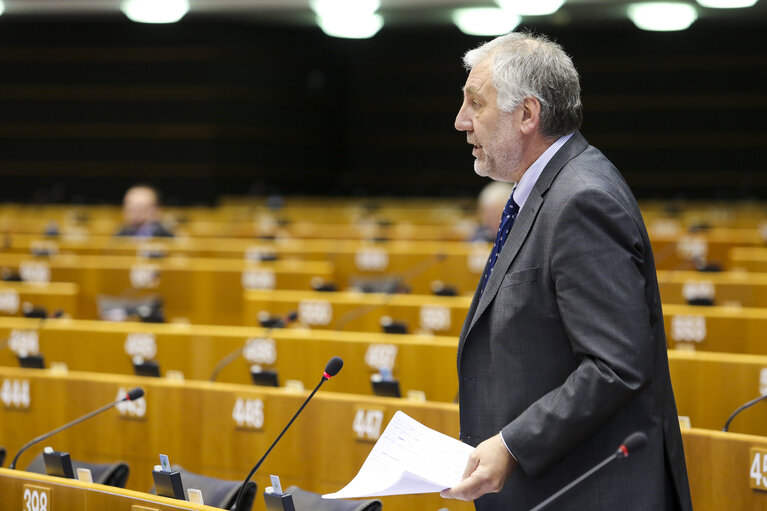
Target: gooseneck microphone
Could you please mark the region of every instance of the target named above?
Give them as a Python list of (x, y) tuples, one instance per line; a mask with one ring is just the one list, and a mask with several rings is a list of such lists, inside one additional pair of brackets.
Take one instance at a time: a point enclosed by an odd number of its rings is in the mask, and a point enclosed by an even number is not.
[(560, 497), (565, 493), (616, 459), (623, 459), (640, 450), (647, 444), (647, 437), (645, 433), (638, 431), (628, 436), (618, 448), (616, 452), (588, 471), (530, 510), (533, 511), (538, 511), (544, 508)]
[(732, 421), (739, 413), (763, 400), (767, 399), (767, 393), (754, 399), (746, 403), (735, 410), (730, 416), (727, 420), (722, 430), (723, 432), (727, 432)]
[[(211, 374), (209, 381), (215, 381), (222, 370), (240, 356), (246, 348), (247, 343), (239, 347), (235, 350), (228, 354), (218, 362)], [(265, 331), (262, 337), (270, 335), (272, 331), (278, 328), (282, 328), (296, 320), (298, 316), (297, 311), (292, 311), (279, 320)]]
[(238, 493), (235, 505), (232, 509), (241, 509), (241, 502), (244, 495), (244, 491), (247, 484), (269, 454), (287, 430), (293, 423), (298, 416), (317, 392), (324, 382), (328, 380), (339, 372), (343, 365), (343, 360), (337, 356), (333, 356), (326, 365), (323, 375), (320, 381), (276, 439), (271, 445), (266, 452), (256, 464), (245, 479)]
[(14, 470), (18, 459), (22, 453), (35, 444), (90, 418), (111, 408), (124, 401), (133, 401), (141, 398), (144, 394), (144, 389), (137, 387), (128, 392), (126, 396), (123, 398), (108, 404), (100, 408), (49, 432), (37, 437), (23, 445), (14, 458), (9, 467)]

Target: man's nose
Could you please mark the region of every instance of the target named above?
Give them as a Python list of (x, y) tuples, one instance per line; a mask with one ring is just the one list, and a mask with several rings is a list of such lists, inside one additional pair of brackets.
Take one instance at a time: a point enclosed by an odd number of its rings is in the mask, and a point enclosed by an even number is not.
[(454, 125), (456, 130), (461, 131), (472, 131), (472, 123), (470, 118), (466, 112), (466, 108), (462, 106), (457, 115), (455, 121)]

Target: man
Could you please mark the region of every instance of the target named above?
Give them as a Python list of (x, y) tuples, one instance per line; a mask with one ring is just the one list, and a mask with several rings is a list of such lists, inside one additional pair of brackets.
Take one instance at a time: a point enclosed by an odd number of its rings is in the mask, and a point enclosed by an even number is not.
[(156, 237), (173, 237), (172, 233), (165, 228), (160, 222), (159, 194), (157, 190), (147, 185), (135, 185), (126, 192), (123, 202), (123, 215), (124, 225), (115, 236)]
[(578, 73), (561, 47), (540, 36), (512, 32), (467, 53), (463, 61), (470, 72), (464, 88), (464, 101), (454, 124), (473, 146), (476, 174), (516, 184), (459, 340), (458, 357), (461, 439), (475, 447), (461, 483), (442, 493), (445, 497), (475, 500), (477, 510), (528, 510), (611, 454), (633, 431), (643, 431), (649, 439), (645, 448), (621, 463), (607, 467), (560, 499), (552, 510), (644, 510), (691, 509), (682, 442), (669, 375), (662, 311), (650, 242), (634, 197), (616, 168), (578, 132), (582, 118)]
[(471, 241), (475, 241), (490, 242), (494, 241), (503, 210), (513, 189), (511, 184), (504, 182), (496, 181), (492, 181), (483, 188), (478, 197), (477, 206), (477, 215), (479, 220), (479, 224), (471, 237)]

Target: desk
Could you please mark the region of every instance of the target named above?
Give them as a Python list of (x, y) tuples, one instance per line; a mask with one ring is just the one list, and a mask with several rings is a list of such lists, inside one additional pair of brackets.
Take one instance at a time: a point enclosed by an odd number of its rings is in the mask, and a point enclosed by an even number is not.
[[(181, 371), (187, 379), (208, 380), (217, 362), (253, 338), (257, 344), (220, 373), (217, 381), (250, 384), (249, 365), (257, 363), (268, 369), (277, 369), (281, 386), (289, 379), (302, 381), (306, 387), (313, 386), (331, 356), (340, 356), (345, 360), (344, 377), (334, 381), (329, 391), (372, 395), (370, 376), (381, 367), (389, 368), (399, 380), (403, 394), (410, 390), (422, 390), (428, 400), (451, 402), (457, 393), (458, 386), (455, 364), (457, 341), (455, 337), (404, 335), (295, 329), (274, 330), (268, 339), (261, 339), (267, 330), (257, 327), (226, 327), (222, 326), (125, 323), (73, 320), (35, 320), (3, 317), (0, 321), (0, 339), (14, 337), (30, 353), (42, 352), (48, 367), (53, 362), (64, 362), (72, 371), (88, 371), (128, 375), (133, 375), (132, 357), (137, 356), (158, 361), (163, 376), (168, 370)], [(0, 365), (16, 367), (18, 363), (12, 350), (0, 349)]]
[[(146, 391), (145, 398), (121, 409), (111, 410), (47, 440), (44, 444), (69, 452), (72, 458), (96, 462), (123, 460), (131, 466), (128, 488), (145, 491), (152, 485), (151, 472), (159, 453), (169, 454), (171, 462), (180, 464), (189, 470), (213, 477), (234, 480), (242, 479), (287, 423), (308, 394), (230, 384), (198, 382), (175, 382), (157, 379), (87, 373), (52, 374), (48, 371), (0, 368), (0, 383), (27, 389), (27, 406), (0, 406), (0, 436), (11, 458), (29, 438), (49, 430), (115, 399), (120, 387), (126, 389), (141, 385)], [(284, 486), (295, 485), (320, 493), (338, 490), (351, 480), (372, 448), (371, 436), (381, 431), (396, 411), (400, 410), (433, 428), (457, 437), (458, 405), (443, 403), (418, 403), (395, 399), (333, 393), (322, 390), (270, 455), (256, 476), (260, 493), (268, 484), (268, 474), (280, 474)], [(385, 509), (397, 511), (446, 507), (452, 511), (469, 511), (473, 505), (443, 500), (436, 494), (384, 498)], [(23, 468), (43, 447), (39, 447), (22, 454), (18, 465)], [(360, 423), (359, 412), (372, 419), (364, 430), (354, 425)], [(263, 498), (259, 498), (254, 509), (264, 510)], [(324, 385), (328, 391), (336, 382), (332, 379)]]
[(685, 233), (654, 231), (649, 232), (657, 269), (672, 270), (690, 270), (695, 269), (695, 261), (699, 260), (719, 264), (723, 266), (728, 262), (730, 248), (739, 247), (759, 247), (765, 245), (764, 236), (756, 229), (737, 229), (716, 228), (705, 231)]
[(381, 319), (385, 317), (405, 323), (409, 332), (455, 336), (459, 335), (472, 299), (468, 296), (456, 297), (446, 297), (430, 295), (386, 294), (378, 293), (291, 291), (274, 290), (270, 291), (248, 291), (244, 293), (244, 311), (243, 324), (255, 324), (259, 312), (266, 311), (272, 314), (284, 314), (297, 310), (299, 323), (309, 328), (354, 331), (382, 332)]
[(751, 272), (767, 272), (767, 248), (747, 247), (734, 247), (728, 251), (728, 268), (732, 270), (737, 270)]
[[(682, 432), (689, 480), (692, 494), (693, 508), (697, 511), (711, 511), (734, 510), (763, 511), (767, 510), (767, 486), (763, 483), (760, 490), (751, 489), (749, 485), (749, 476), (754, 462), (749, 451), (755, 447), (767, 451), (767, 437), (698, 429), (693, 428)], [(767, 474), (766, 467), (761, 467), (760, 474)]]
[[(122, 459), (131, 464), (130, 488), (145, 489), (151, 485), (151, 468), (159, 452), (168, 454), (171, 460), (199, 473), (229, 479), (242, 479), (304, 399), (304, 394), (226, 384), (176, 383), (158, 380), (77, 373), (55, 376), (43, 371), (0, 368), (0, 381), (26, 381), (29, 386), (29, 407), (25, 409), (0, 408), (0, 436), (12, 455), (29, 437), (56, 427), (113, 399), (119, 386), (130, 387), (140, 384), (146, 389), (145, 404), (124, 413), (115, 409), (49, 439), (46, 443), (69, 452), (74, 458), (97, 462)], [(426, 403), (320, 392), (267, 460), (256, 478), (261, 491), (270, 473), (279, 474), (286, 485), (294, 484), (319, 493), (338, 490), (356, 473), (373, 445), (367, 435), (375, 436), (398, 409), (430, 427), (454, 436), (458, 429), (458, 405)], [(767, 450), (767, 437), (695, 429), (682, 431), (695, 510), (702, 511), (729, 509), (767, 510), (767, 492), (749, 488), (750, 448), (757, 447)], [(470, 511), (471, 504), (441, 500), (436, 494), (382, 498), (387, 511), (446, 508), (452, 511)], [(242, 416), (234, 411), (238, 399), (251, 400), (257, 413)], [(378, 419), (362, 429), (353, 427), (359, 414)], [(24, 466), (34, 455), (34, 449), (21, 457), (20, 466)], [(254, 509), (264, 510), (263, 499), (258, 498)]]
[(164, 298), (165, 316), (169, 321), (179, 317), (197, 324), (239, 324), (242, 317), (242, 289), (249, 288), (271, 289), (276, 288), (311, 289), (310, 282), (315, 276), (328, 280), (332, 273), (332, 265), (322, 262), (279, 261), (257, 264), (239, 260), (177, 257), (161, 259), (138, 260), (134, 257), (118, 256), (91, 256), (61, 255), (39, 258), (18, 254), (0, 254), (0, 267), (16, 268), (23, 279), (29, 282), (70, 282), (79, 284), (78, 316), (85, 319), (98, 318), (97, 301), (99, 295), (144, 296), (160, 295)]
[(752, 307), (767, 307), (767, 273), (728, 272), (666, 271), (660, 270), (657, 274), (663, 304), (687, 304), (689, 299), (710, 299), (715, 305)]
[(79, 317), (77, 308), (79, 291), (77, 283), (50, 283), (0, 282), (0, 315), (22, 316), (24, 312), (24, 305), (29, 304), (36, 307), (43, 307), (47, 313), (52, 314), (57, 311), (61, 311), (72, 317)]
[(175, 511), (183, 510), (214, 511), (218, 508), (152, 495), (140, 492), (56, 477), (0, 468), (0, 510), (5, 511), (35, 509), (26, 505), (31, 505), (32, 493), (25, 495), (25, 490), (32, 486), (31, 492), (41, 489), (48, 489), (50, 497), (44, 497), (47, 505), (38, 507), (39, 511), (77, 511), (98, 510), (121, 511)]
[(674, 349), (696, 350), (748, 354), (767, 354), (767, 338), (764, 334), (767, 330), (767, 309), (718, 306), (663, 305), (664, 318), (668, 347)]

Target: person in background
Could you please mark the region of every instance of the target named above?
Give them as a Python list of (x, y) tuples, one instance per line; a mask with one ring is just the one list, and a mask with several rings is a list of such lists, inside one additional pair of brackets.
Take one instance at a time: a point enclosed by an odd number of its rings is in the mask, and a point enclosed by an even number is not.
[(459, 388), (460, 438), (474, 447), (461, 482), (442, 493), (444, 497), (473, 501), (478, 511), (529, 510), (615, 452), (629, 435), (639, 430), (647, 436), (646, 446), (623, 462), (606, 467), (570, 491), (550, 508), (562, 511), (660, 511), (692, 509), (681, 435), (669, 372), (662, 308), (651, 244), (636, 200), (616, 167), (579, 132), (582, 120), (579, 77), (571, 59), (558, 44), (534, 34), (510, 33), (466, 53), (463, 61), (469, 72), (454, 128), (465, 133), (475, 159), (474, 170), (478, 175), (515, 184), (459, 339), (457, 359)]
[(512, 185), (504, 182), (493, 181), (485, 186), (480, 193), (478, 198), (477, 211), (478, 218), (480, 222), (469, 241), (476, 242), (493, 242), (496, 236), (496, 232), (501, 220), (501, 215), (508, 199), (512, 192)]
[(142, 184), (132, 186), (126, 193), (123, 200), (123, 226), (116, 234), (116, 236), (149, 237), (173, 237), (173, 233), (166, 229), (160, 221), (160, 194), (154, 187)]

